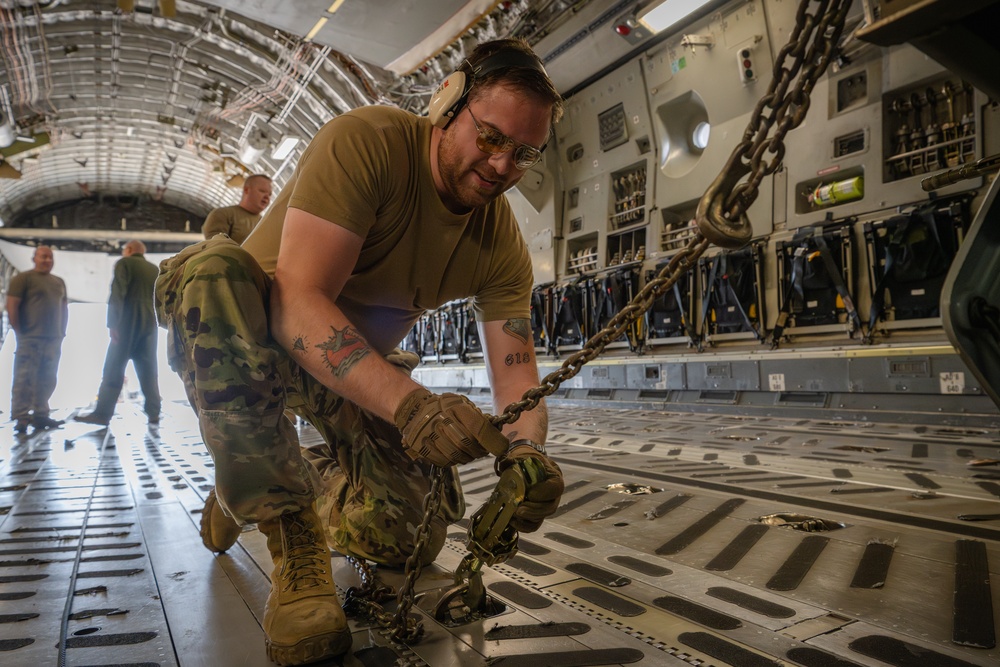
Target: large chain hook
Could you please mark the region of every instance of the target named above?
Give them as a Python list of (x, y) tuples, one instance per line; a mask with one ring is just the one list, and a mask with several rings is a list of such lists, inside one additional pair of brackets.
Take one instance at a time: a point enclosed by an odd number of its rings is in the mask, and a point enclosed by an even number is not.
[(740, 207), (734, 220), (730, 218), (731, 211), (727, 210), (727, 201), (743, 177), (751, 171), (751, 167), (742, 162), (744, 145), (740, 145), (731, 155), (725, 167), (714, 180), (699, 201), (696, 211), (695, 221), (702, 236), (713, 244), (726, 249), (735, 249), (745, 246), (752, 238), (752, 226), (744, 208)]

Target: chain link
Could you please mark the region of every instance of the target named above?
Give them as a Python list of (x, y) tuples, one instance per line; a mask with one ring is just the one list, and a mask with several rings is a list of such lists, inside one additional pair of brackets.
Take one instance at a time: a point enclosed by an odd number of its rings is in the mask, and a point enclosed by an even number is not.
[(422, 568), (422, 554), (430, 538), (430, 524), (439, 511), (443, 495), (445, 469), (433, 466), (431, 478), (431, 490), (423, 500), (423, 515), (421, 523), (417, 530), (414, 548), (406, 563), (404, 581), (397, 595), (397, 607), (393, 620), (392, 638), (400, 641), (409, 642), (414, 641), (422, 635), (423, 627), (420, 622), (409, 618), (408, 614), (413, 604), (413, 590)]
[[(699, 202), (696, 214), (696, 220), (700, 233), (712, 243), (724, 248), (738, 248), (746, 244), (752, 236), (752, 227), (745, 213), (757, 198), (762, 180), (776, 171), (782, 162), (785, 150), (784, 139), (789, 131), (801, 125), (809, 109), (811, 93), (816, 83), (825, 71), (840, 39), (851, 0), (800, 0), (790, 40), (776, 55), (771, 81), (768, 90), (756, 105), (740, 143), (735, 148), (722, 171), (709, 187)], [(818, 4), (814, 15), (807, 10), (814, 1)], [(744, 182), (739, 181), (749, 174), (749, 178)]]
[[(808, 111), (811, 91), (826, 69), (843, 31), (846, 16), (852, 0), (801, 0), (790, 39), (776, 57), (770, 86), (753, 111), (742, 140), (699, 202), (696, 214), (697, 232), (684, 248), (671, 257), (669, 261), (612, 320), (535, 387), (525, 392), (521, 400), (507, 406), (500, 415), (489, 417), (496, 428), (516, 421), (523, 412), (533, 409), (625, 333), (634, 324), (690, 269), (712, 243), (726, 249), (744, 246), (753, 234), (746, 212), (757, 198), (762, 180), (778, 169), (785, 154), (784, 138), (789, 131), (801, 125)], [(381, 626), (389, 629), (395, 641), (414, 642), (423, 634), (422, 624), (407, 616), (413, 604), (413, 588), (422, 566), (420, 561), (429, 539), (429, 527), (441, 504), (444, 483), (443, 470), (434, 467), (430, 491), (423, 502), (424, 517), (418, 529), (414, 550), (407, 561), (404, 581), (397, 595), (397, 608), (393, 615), (384, 612), (377, 598), (377, 589), (372, 583), (367, 599), (359, 596), (355, 603)], [(362, 574), (362, 581), (372, 581), (370, 571), (361, 560), (352, 561)], [(815, 15), (807, 11), (814, 1), (818, 4)]]
[(343, 606), (346, 614), (352, 617), (368, 619), (383, 627), (389, 627), (392, 622), (392, 615), (384, 611), (382, 603), (393, 597), (393, 592), (391, 588), (377, 581), (366, 560), (347, 555), (348, 562), (355, 567), (360, 576), (362, 584), (360, 587), (352, 587), (347, 590)]
[(611, 343), (620, 338), (624, 332), (650, 309), (655, 300), (667, 292), (688, 271), (694, 267), (697, 260), (709, 246), (709, 242), (697, 233), (685, 248), (676, 253), (654, 278), (648, 281), (636, 296), (609, 321), (606, 327), (589, 339), (583, 347), (567, 358), (559, 368), (542, 379), (539, 385), (525, 392), (520, 401), (508, 405), (502, 414), (491, 418), (492, 423), (499, 428), (505, 424), (510, 424), (517, 420), (522, 412), (533, 409), (544, 398), (554, 393), (562, 383), (578, 374), (582, 367), (594, 359)]
[(358, 571), (362, 580), (362, 587), (349, 589), (345, 598), (344, 610), (349, 616), (369, 619), (389, 631), (391, 640), (404, 643), (414, 643), (420, 639), (423, 633), (423, 625), (417, 618), (408, 616), (414, 602), (413, 589), (422, 569), (422, 555), (430, 538), (430, 524), (439, 511), (443, 498), (445, 469), (434, 466), (431, 475), (431, 489), (423, 499), (423, 518), (416, 532), (414, 548), (406, 562), (404, 580), (396, 596), (397, 602), (396, 610), (391, 614), (385, 611), (381, 603), (392, 597), (391, 588), (377, 583), (371, 570), (364, 560), (352, 557), (348, 559)]

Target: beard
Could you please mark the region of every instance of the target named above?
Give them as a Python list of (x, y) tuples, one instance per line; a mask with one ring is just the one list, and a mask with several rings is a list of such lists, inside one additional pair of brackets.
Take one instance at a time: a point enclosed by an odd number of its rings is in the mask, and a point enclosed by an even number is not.
[[(453, 203), (467, 209), (474, 209), (484, 207), (499, 197), (506, 188), (505, 181), (495, 173), (486, 160), (471, 165), (467, 166), (463, 165), (463, 151), (456, 145), (454, 133), (444, 132), (438, 147), (438, 168), (441, 179)], [(489, 187), (481, 187), (473, 171), (495, 184)]]

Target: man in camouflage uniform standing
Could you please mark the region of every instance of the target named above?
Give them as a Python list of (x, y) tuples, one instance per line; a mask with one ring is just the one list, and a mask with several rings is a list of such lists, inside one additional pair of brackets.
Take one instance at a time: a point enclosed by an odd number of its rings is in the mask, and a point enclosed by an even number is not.
[[(528, 316), (533, 280), (529, 252), (504, 195), (538, 159), (561, 112), (561, 99), (535, 55), (523, 40), (502, 40), (479, 45), (462, 68), (440, 86), (425, 119), (391, 107), (368, 106), (333, 118), (313, 139), (272, 208), (242, 247), (218, 237), (199, 243), (162, 263), (156, 293), (158, 319), (168, 330), (168, 358), (183, 379), (215, 463), (216, 485), (202, 514), (202, 541), (215, 552), (235, 544), (241, 524), (254, 523), (265, 534), (274, 564), (263, 623), (269, 657), (280, 665), (297, 665), (343, 654), (352, 641), (333, 581), (328, 546), (343, 554), (399, 566), (412, 552), (434, 466), (446, 471), (445, 501), (433, 522), (425, 563), (434, 559), (444, 543), (445, 527), (465, 512), (454, 466), (493, 454), (500, 470), (529, 461), (538, 468), (511, 523), (519, 530), (534, 531), (557, 507), (563, 488), (562, 473), (543, 448), (548, 422), (543, 403), (500, 431), (464, 395), (431, 393), (408, 376), (418, 359), (394, 348), (424, 312), (456, 299), (472, 297), (497, 411), (539, 383)], [(283, 415), (286, 407), (309, 421), (322, 435), (325, 443), (301, 452), (293, 425)]]
[(68, 300), (64, 281), (51, 273), (54, 263), (53, 250), (47, 246), (38, 246), (33, 256), (34, 269), (17, 274), (11, 281), (8, 290), (6, 305), (9, 321), (16, 335), (17, 345), (15, 353), (11, 411), (16, 433), (25, 434), (29, 424), (40, 430), (56, 428), (64, 422), (50, 418), (49, 400), (55, 389), (62, 341), (65, 336), (68, 320)]
[(157, 328), (153, 305), (153, 289), (158, 273), (157, 267), (145, 259), (146, 246), (140, 240), (131, 240), (122, 247), (123, 258), (116, 262), (108, 305), (107, 324), (111, 340), (107, 352), (96, 405), (92, 413), (75, 416), (76, 421), (106, 426), (110, 420), (122, 389), (125, 369), (130, 359), (133, 363), (144, 398), (144, 407), (150, 425), (159, 423), (161, 403), (157, 379)]

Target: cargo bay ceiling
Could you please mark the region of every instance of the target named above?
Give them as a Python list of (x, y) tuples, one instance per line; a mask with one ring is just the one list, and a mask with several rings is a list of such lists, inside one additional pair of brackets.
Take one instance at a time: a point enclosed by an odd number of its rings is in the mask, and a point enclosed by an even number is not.
[[(254, 172), (272, 174), (279, 189), (287, 180), (308, 138), (333, 116), (362, 105), (388, 103), (420, 113), (434, 84), (455, 67), (478, 41), (516, 34), (536, 45), (547, 38), (553, 52), (599, 25), (613, 35), (609, 22), (636, 3), (577, 0), (434, 0), (99, 0), (0, 0), (0, 220), (10, 233), (13, 229), (114, 230), (127, 219), (129, 229), (197, 232), (201, 219), (212, 208), (237, 202), (243, 178)], [(578, 58), (572, 75), (559, 84), (564, 89), (589, 73)], [(275, 151), (284, 139), (299, 140), (287, 155)], [(615, 36), (610, 55), (633, 47)]]

